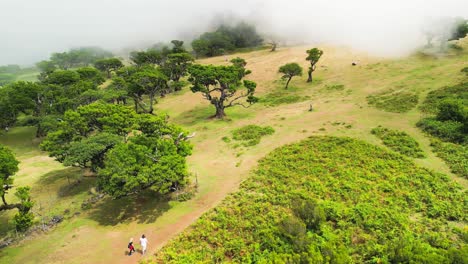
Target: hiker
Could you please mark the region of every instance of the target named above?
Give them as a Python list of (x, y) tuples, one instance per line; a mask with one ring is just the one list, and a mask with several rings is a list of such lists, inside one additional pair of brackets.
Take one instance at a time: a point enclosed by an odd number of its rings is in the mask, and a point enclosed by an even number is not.
[(133, 255), (132, 254), (133, 252), (134, 254), (135, 250), (133, 243), (133, 238), (131, 238), (129, 243), (128, 246), (129, 252), (129, 256)]
[(140, 243), (142, 248), (142, 252), (143, 256), (145, 254), (148, 242), (148, 241), (144, 234), (143, 234), (141, 238), (140, 239)]

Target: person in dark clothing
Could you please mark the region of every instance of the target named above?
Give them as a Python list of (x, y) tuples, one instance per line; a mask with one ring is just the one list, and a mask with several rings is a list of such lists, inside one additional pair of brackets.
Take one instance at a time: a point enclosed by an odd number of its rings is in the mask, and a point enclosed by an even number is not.
[(135, 250), (133, 243), (133, 238), (131, 238), (129, 243), (128, 246), (129, 252), (129, 256), (133, 255), (132, 254), (133, 252), (134, 254)]

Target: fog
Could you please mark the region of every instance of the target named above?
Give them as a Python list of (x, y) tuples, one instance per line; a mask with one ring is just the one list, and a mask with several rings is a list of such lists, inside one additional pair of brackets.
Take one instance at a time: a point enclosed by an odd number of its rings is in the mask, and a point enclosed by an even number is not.
[(16, 64), (27, 65), (47, 58), (53, 52), (64, 51), (74, 47), (85, 46), (99, 46), (117, 52), (145, 46), (158, 42), (179, 39), (189, 40), (198, 34), (208, 29), (221, 20), (244, 19), (256, 24), (260, 32), (276, 39), (286, 41), (291, 44), (301, 43), (320, 44), (345, 45), (380, 55), (394, 56), (405, 55), (424, 43), (423, 29), (428, 22), (456, 16), (468, 18), (468, 1), (464, 0), (300, 0), (182, 0), (175, 1), (158, 0), (0, 0), (0, 64)]

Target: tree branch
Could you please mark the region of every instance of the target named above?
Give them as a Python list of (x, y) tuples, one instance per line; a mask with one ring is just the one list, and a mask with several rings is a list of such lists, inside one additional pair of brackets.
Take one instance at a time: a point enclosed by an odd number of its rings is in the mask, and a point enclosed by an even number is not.
[(22, 204), (18, 203), (16, 204), (10, 204), (6, 205), (6, 204), (0, 206), (0, 211), (15, 209), (15, 208), (20, 209), (22, 206)]
[(247, 94), (242, 93), (242, 94), (230, 101), (230, 102), (226, 107), (226, 108), (231, 107), (235, 105), (243, 105), (239, 103), (234, 104), (235, 101), (241, 98), (247, 97), (248, 96), (248, 92)]

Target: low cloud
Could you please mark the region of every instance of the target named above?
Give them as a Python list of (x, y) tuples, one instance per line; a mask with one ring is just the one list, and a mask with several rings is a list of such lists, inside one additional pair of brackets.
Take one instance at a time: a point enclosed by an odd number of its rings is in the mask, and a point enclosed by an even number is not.
[(150, 0), (0, 0), (0, 64), (30, 64), (48, 57), (50, 53), (81, 46), (100, 46), (114, 51), (148, 45), (161, 41), (168, 41), (175, 38), (190, 39), (222, 20), (243, 19), (256, 24), (261, 32), (272, 37), (294, 43), (323, 43), (337, 45), (346, 45), (380, 55), (405, 55), (424, 43), (423, 29), (431, 21), (456, 16), (468, 18), (468, 1), (464, 0), (380, 0), (356, 0), (352, 1), (340, 0), (258, 0), (244, 1), (186, 0), (172, 1)]

